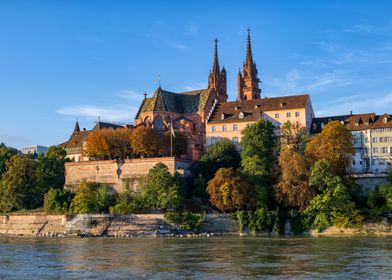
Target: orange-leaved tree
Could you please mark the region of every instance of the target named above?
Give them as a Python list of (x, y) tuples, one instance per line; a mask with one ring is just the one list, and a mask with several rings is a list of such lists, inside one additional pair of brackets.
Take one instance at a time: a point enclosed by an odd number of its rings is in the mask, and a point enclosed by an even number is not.
[(141, 157), (153, 157), (162, 156), (163, 152), (162, 136), (154, 129), (149, 127), (139, 126), (133, 130), (131, 137), (131, 144), (134, 154), (135, 154)]
[(210, 196), (210, 201), (214, 206), (222, 211), (245, 210), (254, 208), (256, 205), (256, 187), (244, 179), (236, 172), (231, 168), (220, 168), (215, 174), (214, 178), (209, 181), (208, 184), (207, 191)]
[(306, 148), (306, 154), (310, 161), (311, 165), (312, 165), (319, 160), (324, 159), (330, 162), (336, 175), (344, 175), (349, 167), (354, 151), (352, 140), (352, 136), (349, 130), (342, 124), (338, 121), (330, 121), (324, 128), (322, 132), (312, 137)]

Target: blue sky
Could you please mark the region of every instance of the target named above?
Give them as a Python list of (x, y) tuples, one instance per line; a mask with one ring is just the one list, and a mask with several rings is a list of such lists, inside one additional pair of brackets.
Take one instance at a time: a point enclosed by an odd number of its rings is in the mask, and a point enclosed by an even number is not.
[(233, 100), (236, 95), (236, 75), (245, 58), (246, 28), (251, 27), (253, 53), (259, 72), (263, 94), (268, 97), (309, 92), (317, 116), (370, 112), (392, 113), (392, 1), (169, 1), (11, 1), (0, 0), (0, 141), (15, 147), (32, 144), (51, 145), (66, 141), (72, 130), (77, 116), (82, 127), (91, 128), (98, 114), (103, 120), (127, 123), (132, 122), (145, 90), (150, 96), (157, 87), (159, 74), (163, 89), (178, 91), (205, 88), (213, 57), (213, 39), (218, 37), (220, 62), (227, 69), (229, 98)]

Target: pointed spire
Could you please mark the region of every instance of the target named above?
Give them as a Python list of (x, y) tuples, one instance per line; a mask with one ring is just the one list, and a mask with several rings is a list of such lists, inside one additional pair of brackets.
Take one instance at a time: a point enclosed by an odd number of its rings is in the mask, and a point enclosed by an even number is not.
[(77, 117), (76, 123), (74, 128), (74, 132), (80, 132), (80, 127), (78, 122), (78, 118)]
[(212, 69), (213, 73), (218, 73), (220, 70), (219, 66), (218, 51), (218, 40), (219, 39), (215, 38), (214, 43), (215, 43), (214, 50), (214, 58), (213, 67)]
[(250, 28), (248, 28), (247, 31), (248, 32), (247, 39), (247, 43), (246, 58), (246, 62), (244, 63), (249, 64), (253, 66), (253, 61), (251, 45)]

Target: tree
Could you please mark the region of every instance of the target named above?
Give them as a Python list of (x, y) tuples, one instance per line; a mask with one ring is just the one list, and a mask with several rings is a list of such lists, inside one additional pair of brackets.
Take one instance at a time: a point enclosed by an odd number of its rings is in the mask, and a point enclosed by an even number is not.
[(112, 199), (111, 195), (108, 193), (108, 189), (106, 184), (102, 184), (97, 188), (96, 193), (96, 201), (99, 212), (103, 212), (108, 213), (110, 205), (111, 205)]
[(182, 132), (177, 130), (174, 131), (174, 136), (172, 136), (172, 132), (169, 130), (164, 133), (164, 138), (165, 152), (163, 152), (167, 155), (171, 155), (171, 145), (172, 143), (173, 152), (173, 156), (175, 156), (179, 157), (182, 155), (187, 153), (188, 143), (188, 139), (185, 133)]
[(222, 211), (230, 211), (244, 209), (253, 209), (256, 205), (256, 198), (255, 196), (256, 190), (255, 186), (251, 184), (242, 178), (239, 174), (235, 172), (233, 168), (220, 168), (216, 173), (213, 179), (208, 182), (207, 192), (209, 193), (211, 202), (214, 206)]
[(105, 129), (98, 129), (100, 130), (95, 130), (91, 132), (88, 136), (86, 140), (86, 146), (84, 152), (87, 156), (93, 159), (97, 160), (101, 160), (108, 159), (109, 157), (109, 146), (105, 138)]
[(281, 127), (280, 134), (280, 145), (286, 149), (289, 149), (295, 152), (303, 153), (305, 149), (306, 145), (309, 140), (309, 134), (307, 128), (302, 126), (299, 122), (292, 123), (288, 121), (284, 123)]
[(142, 126), (138, 126), (140, 127), (135, 128), (132, 133), (131, 140), (131, 145), (135, 154), (141, 157), (154, 157), (161, 156), (163, 152), (162, 141), (161, 137), (155, 129)]
[(7, 171), (3, 174), (1, 183), (0, 184), (0, 209), (7, 212), (12, 211), (26, 209), (31, 209), (40, 206), (40, 199), (37, 199), (36, 192), (36, 180), (35, 169), (37, 165), (37, 162), (27, 157), (18, 155), (13, 155), (8, 162), (7, 160), (6, 169)]
[(47, 213), (56, 214), (61, 214), (68, 213), (74, 194), (70, 191), (62, 189), (56, 189), (52, 188), (45, 194), (44, 203), (44, 208)]
[(240, 155), (237, 149), (233, 143), (229, 139), (223, 138), (209, 148), (202, 156), (199, 162), (197, 168), (199, 173), (208, 181), (212, 178), (217, 170), (221, 168), (226, 168), (231, 167), (235, 169), (239, 167), (241, 159)]
[(0, 143), (0, 180), (2, 175), (6, 170), (6, 164), (7, 162), (12, 156), (17, 154), (17, 150), (6, 146), (4, 143)]
[(81, 214), (96, 213), (100, 212), (99, 206), (96, 200), (97, 196), (97, 189), (99, 186), (99, 184), (90, 182), (82, 182), (78, 188), (75, 196), (71, 204), (71, 212), (74, 214)]
[(133, 191), (128, 187), (130, 186), (125, 186), (125, 189), (120, 193), (118, 195), (115, 207), (115, 213), (127, 214), (131, 214), (136, 213), (136, 211), (144, 206), (142, 198), (140, 194)]
[(306, 148), (306, 154), (312, 164), (321, 159), (326, 159), (331, 163), (334, 173), (340, 176), (346, 174), (347, 170), (350, 166), (351, 158), (354, 153), (354, 149), (352, 141), (352, 136), (349, 130), (342, 124), (338, 121), (330, 121), (324, 128), (322, 132), (312, 137)]
[(86, 141), (86, 145), (85, 154), (91, 158), (100, 160), (105, 159), (123, 159), (128, 158), (132, 156), (131, 139), (131, 131), (127, 128), (120, 128), (116, 129), (110, 128), (104, 128), (92, 131), (89, 135)]
[(308, 183), (309, 170), (308, 165), (304, 156), (293, 149), (287, 148), (283, 148), (279, 156), (279, 163), (281, 170), (281, 174), (279, 182), (275, 187), (275, 195), (278, 201), (288, 206), (297, 208), (302, 212), (315, 195), (315, 191)]
[(243, 172), (249, 176), (268, 176), (273, 162), (273, 154), (276, 144), (276, 139), (273, 126), (268, 120), (261, 119), (255, 123), (246, 127), (242, 132), (241, 144), (241, 155), (242, 159), (241, 164)]
[(142, 196), (146, 207), (158, 208), (167, 209), (176, 209), (182, 206), (183, 199), (182, 192), (180, 186), (180, 184), (176, 178), (169, 173), (167, 166), (162, 163), (157, 163), (148, 173), (145, 185), (142, 188)]

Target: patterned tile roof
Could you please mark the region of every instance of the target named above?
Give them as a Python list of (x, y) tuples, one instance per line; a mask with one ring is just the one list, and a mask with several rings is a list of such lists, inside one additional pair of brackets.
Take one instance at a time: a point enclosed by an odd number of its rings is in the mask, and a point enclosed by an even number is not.
[(159, 87), (155, 92), (153, 96), (149, 98), (145, 98), (142, 103), (135, 118), (137, 119), (141, 113), (146, 112), (164, 112), (187, 113), (193, 113), (203, 111), (207, 103), (210, 96), (214, 91), (211, 89), (205, 89), (186, 92), (177, 93), (166, 91)]
[(279, 110), (296, 109), (301, 108), (305, 108), (310, 99), (308, 95), (298, 95), (294, 96), (289, 96), (257, 99), (240, 101), (227, 102), (219, 103), (215, 108), (214, 112), (209, 120), (209, 123), (241, 122), (256, 121), (260, 116), (262, 112)]

